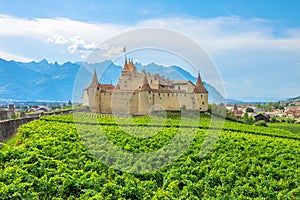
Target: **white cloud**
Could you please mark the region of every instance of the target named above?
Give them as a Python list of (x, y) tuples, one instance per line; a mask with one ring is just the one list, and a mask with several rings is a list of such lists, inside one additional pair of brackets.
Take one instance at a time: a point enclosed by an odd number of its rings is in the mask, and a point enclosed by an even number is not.
[(5, 15), (0, 15), (0, 24), (1, 22), (0, 36), (28, 36), (37, 38), (41, 39), (42, 37), (45, 41), (52, 42), (66, 42), (67, 38), (73, 38), (77, 36), (84, 36), (87, 40), (92, 41), (99, 43), (122, 31), (126, 31), (127, 26), (120, 25), (114, 24), (95, 24), (62, 18), (41, 18), (31, 19), (19, 18), (11, 16)]
[[(218, 65), (220, 71), (232, 70), (223, 80), (230, 80), (230, 82), (217, 83), (231, 89), (231, 96), (245, 92), (240, 90), (241, 85), (254, 87), (259, 87), (258, 82), (263, 85), (258, 78), (252, 80), (251, 84), (238, 78), (245, 73), (251, 78), (258, 76), (263, 69), (269, 67), (273, 73), (281, 78), (277, 79), (283, 82), (285, 77), (281, 76), (285, 71), (289, 71), (288, 73), (297, 76), (290, 69), (299, 67), (300, 37), (300, 28), (278, 28), (275, 22), (263, 19), (242, 19), (236, 16), (230, 17), (221, 17), (205, 19), (183, 17), (181, 18), (159, 18), (147, 20), (142, 20), (133, 24), (126, 24), (90, 23), (68, 19), (60, 18), (45, 18), (27, 19), (4, 15), (0, 15), (0, 57), (10, 60), (29, 61), (33, 59), (40, 60), (41, 56), (44, 58), (64, 59), (59, 62), (85, 60), (94, 49), (106, 50), (105, 58), (109, 58), (122, 53), (122, 48), (107, 44), (100, 44), (114, 36), (123, 32), (139, 28), (145, 28), (150, 27), (167, 29), (182, 33), (201, 45)], [(25, 49), (22, 43), (13, 41), (14, 36), (16, 38), (29, 38), (31, 42), (35, 40), (35, 44)], [(20, 46), (27, 51), (21, 51)], [(39, 57), (35, 57), (37, 52), (39, 52)], [(233, 71), (241, 68), (244, 70), (237, 71)], [(13, 52), (14, 48), (19, 51)], [(131, 51), (130, 46), (127, 51)], [(139, 58), (143, 62), (143, 58)], [(247, 76), (244, 80), (248, 80)], [(45, 48), (46, 50), (40, 51)]]
[(245, 84), (249, 86), (253, 84), (254, 83), (250, 80), (245, 80), (244, 83)]
[(7, 60), (13, 60), (23, 62), (29, 62), (33, 60), (33, 59), (18, 55), (10, 53), (4, 51), (0, 51), (1, 58)]
[(110, 59), (117, 55), (118, 55), (122, 54), (123, 50), (123, 47), (115, 47), (117, 48), (112, 47), (107, 51), (106, 52), (103, 56), (107, 58), (108, 59)]
[(138, 27), (160, 27), (178, 31), (188, 36), (200, 44), (204, 45), (205, 48), (211, 52), (216, 54), (228, 51), (228, 50), (261, 49), (291, 51), (300, 50), (300, 29), (285, 29), (281, 34), (287, 37), (280, 38), (273, 35), (275, 28), (274, 28), (271, 20), (257, 19), (243, 20), (238, 17), (219, 17), (217, 18), (206, 19), (190, 18), (179, 18), (157, 19), (142, 21), (137, 24)]
[(74, 53), (77, 51), (81, 52), (82, 53), (86, 53), (87, 51), (91, 51), (95, 49), (96, 47), (97, 49), (97, 45), (94, 42), (90, 43), (86, 43), (84, 39), (80, 36), (75, 36), (77, 37), (70, 38), (70, 40), (72, 43), (72, 45), (68, 46), (68, 48), (69, 52)]
[(51, 43), (58, 44), (65, 44), (69, 42), (70, 41), (62, 36), (54, 36), (56, 37), (47, 38), (46, 41)]
[(132, 30), (138, 28), (148, 27), (165, 28), (171, 30), (178, 31), (188, 36), (206, 48), (210, 54), (217, 55), (224, 52), (232, 50), (252, 50), (258, 49), (288, 51), (300, 51), (300, 29), (285, 29), (281, 30), (286, 37), (280, 38), (273, 36), (274, 28), (271, 20), (257, 19), (244, 20), (238, 17), (222, 17), (206, 19), (192, 18), (164, 18), (147, 20), (143, 20), (131, 25), (109, 24), (96, 24), (84, 22), (61, 18), (55, 18), (51, 19), (45, 18), (29, 19), (17, 18), (12, 16), (0, 15), (1, 28), (0, 31), (0, 36), (24, 36), (33, 37), (59, 45), (69, 44), (66, 48), (72, 53), (77, 51), (82, 52), (92, 50), (96, 48), (96, 44), (100, 44), (104, 41), (115, 35), (128, 30)]
[(104, 50), (108, 50), (110, 47), (109, 43), (104, 43), (100, 45), (99, 48)]

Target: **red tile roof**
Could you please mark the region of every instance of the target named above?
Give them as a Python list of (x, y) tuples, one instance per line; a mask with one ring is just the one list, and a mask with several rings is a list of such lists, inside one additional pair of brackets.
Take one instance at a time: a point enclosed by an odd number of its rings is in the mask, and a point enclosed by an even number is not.
[(194, 87), (194, 92), (197, 93), (208, 93), (204, 86), (200, 76), (200, 73), (198, 73), (198, 77), (195, 88)]
[(97, 75), (95, 70), (94, 69), (93, 79), (89, 87), (97, 87), (99, 83), (98, 80)]
[(140, 87), (140, 91), (151, 91), (152, 90), (150, 86), (147, 78), (145, 74), (143, 84), (141, 88)]
[(100, 84), (101, 90), (104, 91), (108, 92), (109, 91), (113, 91), (114, 90), (114, 86), (111, 84)]

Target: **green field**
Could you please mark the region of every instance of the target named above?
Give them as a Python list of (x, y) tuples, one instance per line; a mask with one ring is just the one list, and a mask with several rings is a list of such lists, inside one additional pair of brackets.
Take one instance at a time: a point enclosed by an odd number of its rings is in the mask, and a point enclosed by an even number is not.
[[(3, 147), (0, 152), (0, 199), (152, 199), (300, 199), (300, 135), (298, 125), (272, 125), (268, 127), (260, 127), (225, 121), (223, 130), (220, 130), (220, 137), (210, 152), (204, 157), (199, 156), (203, 142), (209, 132), (210, 128), (221, 129), (210, 123), (210, 116), (202, 115), (199, 121), (193, 117), (188, 119), (172, 117), (167, 119), (146, 116), (134, 118), (101, 116), (82, 114), (74, 118), (70, 115), (45, 117), (22, 126), (19, 129), (18, 138)], [(159, 152), (162, 148), (164, 153), (156, 156), (140, 157), (129, 159), (123, 156), (127, 152), (131, 152), (137, 155), (149, 155), (153, 152)], [(142, 164), (150, 163), (149, 167)], [(74, 121), (79, 122), (75, 126)], [(132, 173), (138, 171), (142, 173)]]

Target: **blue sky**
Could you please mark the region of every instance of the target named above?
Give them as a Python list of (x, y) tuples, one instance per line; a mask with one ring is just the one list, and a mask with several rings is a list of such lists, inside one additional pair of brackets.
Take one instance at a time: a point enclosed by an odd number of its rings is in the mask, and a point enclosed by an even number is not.
[[(38, 61), (45, 58), (51, 62), (81, 61), (86, 59), (90, 52), (99, 45), (113, 36), (126, 31), (147, 27), (164, 28), (180, 32), (193, 40), (203, 47), (216, 65), (223, 80), (219, 83), (211, 83), (224, 85), (227, 98), (245, 99), (252, 96), (255, 100), (269, 98), (300, 96), (300, 11), (300, 1), (294, 0), (281, 1), (277, 0), (269, 1), (249, 0), (191, 1), (99, 1), (94, 0), (80, 1), (18, 1), (14, 0), (8, 1), (0, 0), (0, 57), (9, 60), (29, 61), (33, 60)], [(164, 60), (156, 60), (155, 62), (168, 65), (177, 63), (168, 62)], [(147, 64), (148, 60), (139, 58), (142, 63)]]

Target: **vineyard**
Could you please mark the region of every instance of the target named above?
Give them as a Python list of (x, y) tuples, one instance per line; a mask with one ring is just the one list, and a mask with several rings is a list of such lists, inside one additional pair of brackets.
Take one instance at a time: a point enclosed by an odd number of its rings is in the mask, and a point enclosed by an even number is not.
[[(260, 127), (225, 121), (223, 128), (211, 123), (211, 116), (203, 115), (198, 118), (184, 118), (172, 117), (163, 119), (159, 116), (152, 117), (148, 116), (131, 118), (125, 117), (111, 117), (107, 115), (92, 115), (84, 113), (78, 115), (50, 116), (31, 122), (20, 127), (15, 144), (11, 146), (7, 144), (0, 151), (0, 199), (68, 199), (255, 199), (296, 199), (300, 197), (300, 132), (298, 126), (273, 125), (269, 127)], [(220, 130), (219, 139), (210, 152), (204, 157), (199, 156), (204, 141), (211, 128)]]

